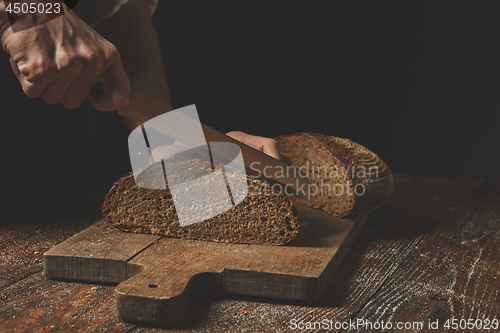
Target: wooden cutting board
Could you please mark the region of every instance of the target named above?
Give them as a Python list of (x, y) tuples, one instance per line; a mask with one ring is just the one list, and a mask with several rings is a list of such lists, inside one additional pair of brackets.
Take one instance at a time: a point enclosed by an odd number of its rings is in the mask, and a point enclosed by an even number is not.
[(334, 218), (319, 210), (298, 206), (301, 219), (301, 229), (298, 236), (285, 246), (273, 246), (217, 243), (205, 241), (183, 240), (151, 235), (127, 233), (111, 227), (103, 219), (44, 253), (44, 273), (49, 278), (94, 282), (119, 283), (115, 290), (115, 305), (117, 314), (125, 320), (140, 321), (152, 323), (171, 323), (181, 318), (193, 298), (230, 293), (296, 300), (312, 301), (319, 297), (352, 244), (368, 215), (366, 214), (349, 218)]

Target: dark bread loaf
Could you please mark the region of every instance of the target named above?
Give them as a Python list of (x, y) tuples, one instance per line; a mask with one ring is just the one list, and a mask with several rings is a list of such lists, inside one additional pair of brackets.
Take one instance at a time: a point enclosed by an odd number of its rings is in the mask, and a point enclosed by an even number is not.
[(281, 152), (287, 154), (291, 159), (294, 166), (299, 167), (301, 171), (305, 172), (311, 184), (309, 191), (311, 201), (297, 199), (297, 203), (311, 207), (321, 209), (335, 216), (346, 216), (372, 210), (381, 206), (390, 198), (395, 188), (394, 178), (388, 166), (375, 154), (366, 148), (350, 140), (314, 133), (296, 133), (275, 138), (279, 144)]
[[(110, 225), (130, 232), (143, 233), (148, 233), (173, 237), (221, 242), (282, 245), (293, 239), (299, 231), (299, 225), (298, 212), (289, 198), (283, 195), (273, 192), (271, 188), (263, 183), (243, 175), (248, 183), (248, 194), (242, 202), (231, 209), (219, 215), (191, 225), (181, 227), (168, 184), (166, 190), (145, 189), (138, 186), (135, 181), (133, 174), (129, 173), (116, 182), (105, 198), (102, 209), (104, 217)], [(194, 160), (176, 162), (179, 168), (189, 168), (191, 179), (196, 172), (199, 176), (212, 167)], [(151, 174), (163, 169), (153, 168), (154, 165), (141, 173), (138, 179), (139, 184), (143, 176), (147, 178)], [(200, 207), (193, 207), (194, 212)]]

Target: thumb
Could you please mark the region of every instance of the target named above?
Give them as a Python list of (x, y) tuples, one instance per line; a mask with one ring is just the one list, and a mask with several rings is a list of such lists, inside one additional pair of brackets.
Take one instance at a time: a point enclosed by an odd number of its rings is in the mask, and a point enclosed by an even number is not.
[(119, 107), (128, 105), (130, 96), (130, 81), (123, 67), (121, 60), (118, 60), (111, 65), (103, 74), (99, 80), (102, 84), (100, 91), (93, 90), (90, 94), (88, 98), (94, 108), (100, 111), (114, 111)]

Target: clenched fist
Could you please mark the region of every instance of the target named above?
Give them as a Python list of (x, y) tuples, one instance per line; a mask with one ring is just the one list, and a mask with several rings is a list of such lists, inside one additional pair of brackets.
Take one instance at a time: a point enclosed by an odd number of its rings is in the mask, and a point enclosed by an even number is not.
[[(40, 97), (49, 104), (54, 104), (59, 102), (69, 109), (78, 108), (87, 97), (96, 109), (102, 111), (111, 111), (128, 104), (130, 92), (130, 81), (125, 71), (118, 51), (115, 46), (102, 37), (70, 10), (65, 14), (41, 25), (14, 33), (10, 27), (4, 30), (1, 37), (1, 43), (3, 48), (10, 56), (12, 68), (26, 94), (30, 97)], [(91, 92), (97, 81), (103, 82), (102, 93)]]

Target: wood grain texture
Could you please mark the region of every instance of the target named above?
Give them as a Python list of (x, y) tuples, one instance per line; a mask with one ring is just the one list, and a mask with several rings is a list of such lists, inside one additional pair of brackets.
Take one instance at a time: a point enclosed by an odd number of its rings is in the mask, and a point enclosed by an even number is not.
[(64, 241), (63, 246), (57, 246), (44, 253), (44, 273), (49, 278), (62, 278), (83, 281), (96, 282), (119, 283), (127, 279), (127, 261), (134, 256), (160, 238), (160, 236), (152, 235), (143, 235), (121, 232), (109, 226), (105, 221), (101, 220), (83, 231)]
[(80, 197), (77, 200), (50, 207), (38, 212), (29, 212), (23, 216), (19, 216), (16, 220), (4, 221), (0, 231), (0, 332), (123, 332), (129, 330), (133, 325), (120, 322), (113, 310), (113, 286), (73, 283), (51, 280), (44, 277), (42, 255), (46, 251), (101, 219), (100, 206), (107, 190), (103, 189)]
[[(169, 325), (155, 326), (119, 321), (113, 311), (113, 286), (85, 284), (46, 280), (43, 276), (41, 262), (33, 263), (31, 259), (37, 256), (30, 250), (44, 251), (100, 219), (99, 209), (107, 189), (101, 198), (89, 201), (80, 200), (63, 212), (64, 206), (58, 210), (59, 218), (27, 219), (3, 227), (0, 232), (0, 280), (4, 283), (0, 290), (0, 330), (35, 332), (97, 332), (107, 330), (111, 332), (289, 332), (290, 320), (317, 320), (381, 319), (397, 321), (425, 321), (432, 318), (443, 320), (450, 318), (500, 318), (498, 275), (499, 260), (497, 251), (500, 246), (499, 199), (500, 183), (475, 183), (401, 175), (396, 175), (397, 189), (391, 201), (371, 214), (346, 257), (318, 300), (313, 302), (279, 301), (268, 298), (227, 294), (222, 298), (211, 296), (192, 301), (180, 321)], [(36, 241), (37, 231), (46, 235)], [(458, 332), (475, 331), (465, 329)]]
[(444, 330), (444, 325), (449, 318), (472, 320), (499, 319), (500, 307), (500, 250), (500, 187), (496, 184), (479, 182), (465, 197), (448, 207), (448, 213), (439, 215), (439, 220), (414, 248), (406, 260), (380, 289), (371, 301), (371, 306), (363, 309), (354, 317), (372, 321), (406, 322), (409, 317), (416, 322), (421, 322), (425, 331), (431, 331), (428, 323), (438, 321), (440, 330)]
[(302, 227), (304, 234), (295, 238), (292, 246), (278, 246), (220, 243), (206, 241), (165, 238), (148, 234), (129, 233), (110, 227), (104, 219), (44, 253), (45, 273), (48, 277), (95, 282), (109, 282), (120, 283), (115, 289), (117, 314), (123, 319), (153, 323), (168, 323), (180, 320), (192, 299), (207, 296), (217, 296), (228, 293), (296, 300), (314, 300), (318, 298), (344, 257), (369, 214), (347, 218), (335, 218), (321, 211), (299, 206), (301, 219), (307, 222)]
[(112, 291), (114, 287), (88, 284), (71, 283), (45, 279), (40, 271), (2, 290), (0, 313), (0, 332), (48, 332), (52, 331), (65, 332), (122, 332), (133, 325), (120, 322), (114, 313)]

